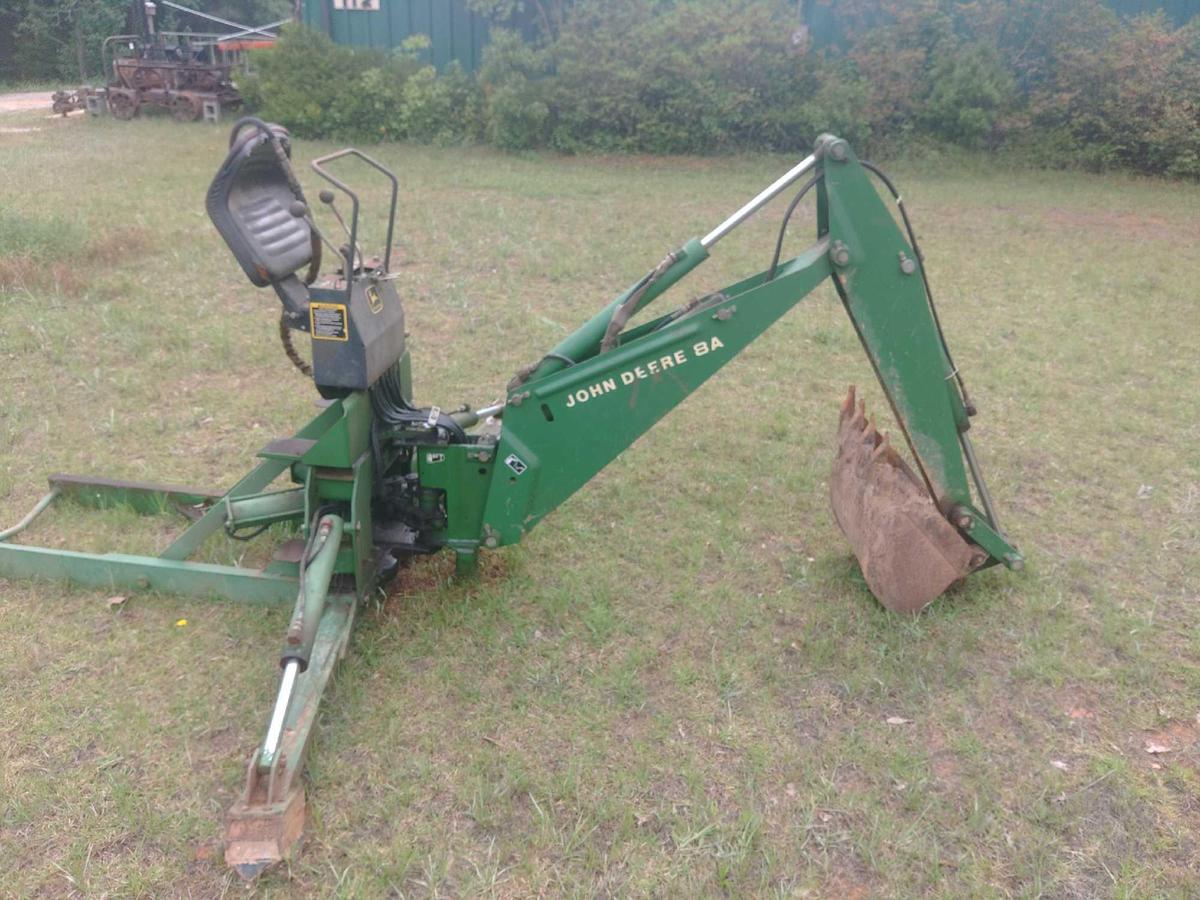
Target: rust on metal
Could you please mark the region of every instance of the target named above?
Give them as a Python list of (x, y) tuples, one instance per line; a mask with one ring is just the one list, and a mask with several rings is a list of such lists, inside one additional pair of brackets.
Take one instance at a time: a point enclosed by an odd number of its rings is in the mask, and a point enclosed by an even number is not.
[(257, 751), (250, 760), (245, 791), (227, 814), (224, 855), (226, 864), (234, 868), (243, 879), (251, 880), (267, 868), (291, 856), (300, 841), (305, 819), (305, 793), (302, 785), (293, 779), (293, 770), (282, 757), (268, 773), (259, 772)]
[(857, 399), (855, 386), (851, 386), (841, 409), (837, 441), (838, 447), (831, 479), (831, 500), (836, 520), (851, 545), (870, 590), (889, 610), (916, 613), (979, 565), (983, 559), (944, 516), (922, 482), (866, 414), (865, 403)]
[(232, 80), (233, 63), (219, 60), (203, 50), (184, 43), (177, 46), (164, 44), (160, 38), (151, 35), (143, 38), (132, 36), (115, 36), (105, 40), (103, 52), (112, 51), (111, 72), (107, 86), (102, 92), (83, 88), (77, 93), (82, 106), (89, 94), (102, 96), (111, 114), (117, 119), (130, 120), (148, 108), (168, 111), (177, 121), (193, 121), (203, 117), (207, 103), (217, 110), (240, 107), (243, 98)]
[(66, 117), (70, 112), (85, 109), (86, 103), (87, 88), (81, 88), (76, 90), (59, 90), (54, 92), (51, 99), (52, 103), (52, 113)]

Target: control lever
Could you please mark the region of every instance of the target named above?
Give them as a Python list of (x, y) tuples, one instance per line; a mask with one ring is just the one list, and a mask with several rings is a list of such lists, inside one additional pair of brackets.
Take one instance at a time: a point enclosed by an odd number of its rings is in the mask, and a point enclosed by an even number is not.
[(318, 227), (310, 214), (309, 208), (304, 201), (297, 199), (292, 202), (289, 207), (289, 212), (294, 218), (305, 219), (313, 235), (312, 246), (312, 258), (304, 279), (305, 285), (310, 285), (315, 282), (320, 273), (321, 263), (321, 251), (320, 242), (324, 241), (334, 253), (340, 256), (340, 252)]
[[(318, 198), (323, 204), (327, 205), (350, 239), (354, 240), (355, 237), (335, 204), (336, 196), (332, 190), (324, 189), (319, 192)], [(357, 257), (356, 267), (362, 267), (364, 264), (364, 259), (361, 247), (356, 241), (354, 248)]]

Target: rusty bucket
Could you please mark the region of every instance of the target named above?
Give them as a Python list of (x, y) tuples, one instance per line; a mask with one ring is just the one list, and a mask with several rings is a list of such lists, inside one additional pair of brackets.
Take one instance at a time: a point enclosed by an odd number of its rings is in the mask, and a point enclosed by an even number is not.
[(982, 564), (987, 557), (958, 533), (933, 502), (924, 484), (868, 418), (863, 401), (857, 399), (855, 386), (851, 386), (841, 409), (837, 440), (838, 446), (831, 479), (831, 500), (836, 520), (851, 545), (870, 591), (890, 611), (917, 613), (957, 581)]

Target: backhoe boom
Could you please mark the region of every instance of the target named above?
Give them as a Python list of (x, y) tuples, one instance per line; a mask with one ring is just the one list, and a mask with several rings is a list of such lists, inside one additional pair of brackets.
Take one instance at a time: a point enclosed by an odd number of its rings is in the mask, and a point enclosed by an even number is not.
[[(510, 386), (496, 457), (507, 465), (491, 480), (482, 520), (484, 546), (512, 544), (827, 278), (831, 278), (885, 392), (927, 493), (940, 514), (980, 549), (970, 555), (971, 568), (996, 562), (1019, 566), (1019, 555), (974, 503), (961, 441), (970, 419), (919, 272), (920, 260), (846, 143), (825, 136), (811, 157), (704, 238), (689, 241), (536, 364), (522, 371)], [(792, 259), (612, 338), (611, 322), (651, 304), (708, 257), (708, 248), (793, 181), (815, 170), (819, 231), (816, 243)]]

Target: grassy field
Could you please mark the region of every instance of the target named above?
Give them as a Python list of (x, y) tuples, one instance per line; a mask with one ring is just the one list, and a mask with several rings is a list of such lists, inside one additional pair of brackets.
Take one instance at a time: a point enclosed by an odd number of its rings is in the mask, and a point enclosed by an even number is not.
[[(914, 621), (886, 614), (868, 594), (828, 510), (827, 481), (838, 402), (852, 380), (878, 409), (883, 401), (831, 290), (817, 292), (520, 545), (491, 555), (478, 581), (454, 582), (448, 558), (417, 565), (364, 615), (321, 717), (309, 772), (310, 820), (302, 856), (249, 891), (258, 896), (1194, 896), (1200, 892), (1200, 396), (1200, 187), (927, 161), (893, 167), (918, 225), (951, 343), (982, 411), (973, 434), (1006, 526), (1030, 559), (1025, 572), (977, 574)], [(224, 128), (13, 116), (0, 121), (0, 522), (16, 521), (55, 470), (229, 486), (259, 448), (308, 420), (315, 394), (278, 351), (275, 298), (248, 286), (203, 214), (203, 192), (223, 153)], [(245, 896), (221, 862), (220, 825), (270, 710), (286, 613), (142, 594), (110, 609), (107, 592), (0, 580), (0, 892), (6, 895)], [(378, 148), (402, 178), (399, 242), (419, 401), (447, 406), (495, 400), (510, 376), (686, 237), (702, 233), (789, 164), (784, 158), (644, 159), (512, 158), (477, 149)], [(96, 550), (161, 549), (178, 523), (61, 508), (21, 541)], [(713, 289), (768, 263), (778, 212), (729, 237), (689, 289)], [(226, 562), (257, 551), (217, 540), (205, 553)], [(814, 228), (808, 213), (792, 229), (798, 249)], [(303, 160), (329, 148), (299, 144)]]

